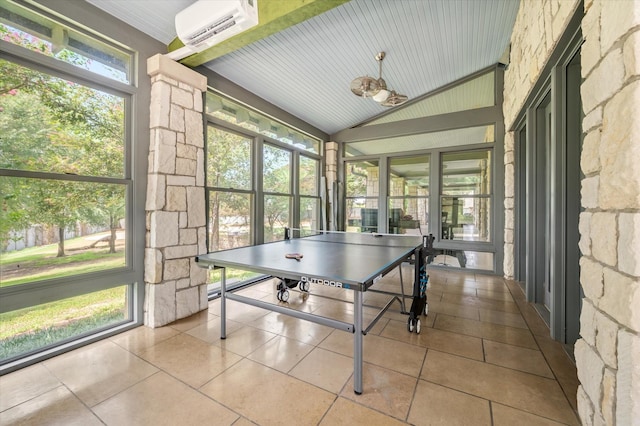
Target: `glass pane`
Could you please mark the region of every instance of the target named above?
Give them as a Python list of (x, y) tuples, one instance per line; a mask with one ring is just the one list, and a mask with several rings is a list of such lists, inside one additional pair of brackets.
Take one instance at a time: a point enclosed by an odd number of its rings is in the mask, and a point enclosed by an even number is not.
[(390, 196), (429, 196), (429, 185), (430, 155), (423, 155), (425, 156), (412, 157), (392, 158), (389, 165), (390, 169), (390, 180), (389, 184)]
[(378, 161), (361, 161), (357, 162), (345, 162), (346, 190), (346, 197), (377, 197), (379, 193), (379, 174)]
[[(230, 268), (226, 268), (226, 288), (229, 289), (242, 283), (261, 276), (262, 275), (254, 272)], [(216, 292), (220, 290), (221, 282), (221, 270), (216, 269), (214, 270), (208, 270), (208, 284), (207, 288), (208, 292)]]
[(224, 250), (239, 247), (251, 245), (251, 194), (234, 193), (211, 191), (209, 198), (209, 250), (212, 251)]
[(264, 197), (264, 242), (276, 241), (284, 239), (284, 227), (290, 227), (290, 196), (284, 196), (268, 195)]
[(491, 231), (490, 228), (491, 223), (490, 198), (468, 197), (442, 197), (442, 220), (441, 225), (442, 239), (490, 242)]
[(266, 116), (257, 111), (232, 101), (212, 92), (208, 92), (206, 99), (206, 113), (215, 117), (237, 125), (241, 127), (293, 146), (303, 150), (319, 154), (321, 151), (320, 140), (298, 131), (290, 127), (283, 123)]
[(9, 286), (125, 266), (125, 212), (126, 190), (125, 185), (0, 177), (0, 192), (3, 196), (0, 208), (0, 286)]
[(291, 162), (292, 156), (291, 152), (268, 145), (264, 145), (263, 170), (263, 191), (284, 194), (291, 194)]
[(491, 194), (491, 150), (482, 150), (480, 151), (473, 151), (450, 153), (442, 155), (442, 168), (443, 172), (442, 181), (442, 195), (484, 195)]
[(320, 218), (320, 198), (314, 198), (300, 197), (300, 216), (299, 220), (301, 229), (313, 231), (321, 229)]
[(364, 141), (359, 142), (345, 143), (344, 152), (345, 157), (354, 156), (386, 154), (390, 152), (408, 152), (412, 151), (451, 147), (495, 142), (495, 125), (484, 125), (475, 127), (462, 128), (435, 132), (411, 135)]
[(441, 266), (445, 266), (455, 268), (464, 268), (490, 271), (494, 271), (494, 253), (460, 250), (436, 250), (432, 265)]
[(131, 287), (125, 285), (109, 289), (0, 314), (0, 363), (11, 358), (79, 337), (122, 322), (129, 320), (127, 289)]
[(346, 222), (345, 230), (348, 232), (363, 232), (367, 233), (372, 232), (378, 232), (378, 199), (360, 198), (348, 198), (346, 201)]
[(89, 176), (124, 177), (124, 129), (125, 99), (72, 82), (61, 79), (0, 59), (0, 168), (72, 174)]
[(209, 126), (207, 130), (207, 183), (208, 187), (241, 189), (248, 190), (252, 189), (252, 168), (251, 153), (252, 139)]
[(4, 1), (0, 7), (0, 39), (92, 72), (125, 83), (130, 83), (131, 67), (131, 55), (115, 47), (82, 33), (33, 11)]
[(304, 156), (300, 156), (299, 185), (299, 189), (300, 195), (317, 196), (319, 195), (318, 183), (320, 174), (319, 172), (320, 162), (317, 160), (309, 158)]
[(400, 197), (395, 198), (390, 198), (389, 203), (389, 210), (388, 214), (389, 220), (389, 233), (414, 234), (424, 235), (428, 234), (429, 206), (428, 198)]

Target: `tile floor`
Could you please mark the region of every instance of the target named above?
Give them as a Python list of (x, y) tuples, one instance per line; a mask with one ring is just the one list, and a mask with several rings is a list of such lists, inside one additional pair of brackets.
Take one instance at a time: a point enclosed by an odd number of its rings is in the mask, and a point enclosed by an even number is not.
[[(364, 338), (364, 393), (358, 396), (353, 393), (352, 334), (230, 301), (228, 308), (227, 340), (220, 340), (219, 299), (210, 303), (208, 310), (159, 329), (141, 327), (1, 377), (0, 382), (0, 424), (123, 425), (181, 425), (204, 424), (227, 425), (335, 425), (346, 424), (388, 425), (401, 424), (430, 425), (537, 425), (580, 424), (575, 412), (577, 381), (575, 367), (560, 345), (548, 338), (548, 329), (531, 306), (527, 304), (518, 284), (494, 277), (456, 272), (430, 271), (429, 316), (422, 319), (421, 334), (407, 332), (406, 319), (395, 304)], [(292, 292), (289, 306), (342, 320), (351, 319), (350, 292), (316, 286), (308, 298)], [(272, 280), (241, 291), (246, 295), (277, 303)], [(397, 270), (376, 284), (387, 292), (400, 289)], [(365, 303), (381, 307), (389, 297), (366, 292)], [(377, 310), (365, 307), (365, 321), (372, 318)], [(405, 277), (412, 276), (408, 264)], [(314, 297), (313, 293), (332, 297)]]

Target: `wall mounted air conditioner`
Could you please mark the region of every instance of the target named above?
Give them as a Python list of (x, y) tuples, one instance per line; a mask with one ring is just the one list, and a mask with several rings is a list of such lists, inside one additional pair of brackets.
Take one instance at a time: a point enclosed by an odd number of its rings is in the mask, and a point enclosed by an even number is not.
[(183, 42), (185, 46), (167, 54), (171, 59), (178, 60), (195, 53), (199, 52), (217, 44), (258, 24), (257, 0), (199, 0), (177, 14), (175, 18), (175, 25), (178, 38)]

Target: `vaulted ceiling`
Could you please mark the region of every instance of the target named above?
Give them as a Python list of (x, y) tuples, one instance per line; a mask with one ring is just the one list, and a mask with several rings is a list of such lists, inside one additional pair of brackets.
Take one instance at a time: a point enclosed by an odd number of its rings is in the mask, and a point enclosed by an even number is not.
[[(381, 74), (389, 87), (409, 97), (408, 105), (420, 97), (448, 84), (499, 62), (508, 63), (505, 55), (519, 5), (519, 0), (351, 0), (316, 16), (203, 64), (234, 83), (329, 134), (367, 122), (403, 106), (388, 108), (373, 101), (355, 96), (349, 89), (353, 78), (366, 75), (378, 78), (378, 64), (375, 57), (379, 51), (386, 52)], [(148, 0), (85, 0), (167, 45), (176, 38), (174, 18), (178, 12), (191, 4), (193, 0), (152, 1)]]

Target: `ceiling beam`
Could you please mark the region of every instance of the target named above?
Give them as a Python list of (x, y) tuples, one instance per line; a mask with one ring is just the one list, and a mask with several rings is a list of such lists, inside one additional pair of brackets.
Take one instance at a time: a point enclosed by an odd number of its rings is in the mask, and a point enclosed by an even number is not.
[[(348, 1), (349, 0), (258, 0), (258, 16), (259, 24), (245, 31), (202, 51), (178, 61), (187, 66), (195, 67), (234, 51), (313, 17), (321, 14)], [(184, 46), (180, 38), (175, 38), (168, 46), (169, 53)]]

